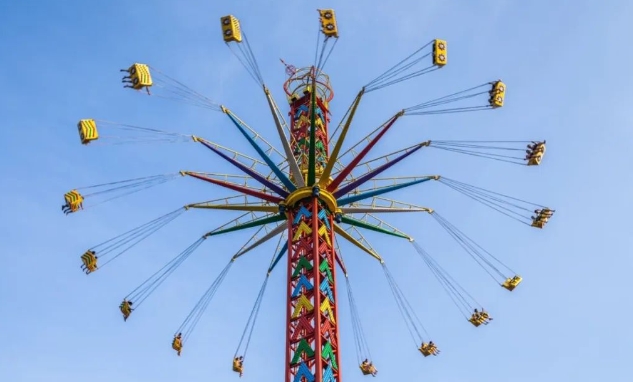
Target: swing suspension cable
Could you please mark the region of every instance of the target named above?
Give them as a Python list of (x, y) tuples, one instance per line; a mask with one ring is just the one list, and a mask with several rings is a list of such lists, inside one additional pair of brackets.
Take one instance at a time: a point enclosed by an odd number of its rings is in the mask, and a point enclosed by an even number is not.
[(185, 84), (168, 75), (154, 67), (149, 67), (154, 75), (154, 86), (163, 89), (169, 95), (155, 94), (156, 97), (184, 102), (196, 106), (209, 109), (215, 111), (221, 111), (220, 105), (206, 96), (194, 90)]
[(199, 321), (204, 314), (206, 310), (229, 271), (234, 262), (232, 259), (224, 268), (203, 295), (191, 311), (177, 330), (174, 335), (175, 336), (180, 333), (182, 334), (182, 343), (185, 343), (196, 327)]
[(530, 215), (535, 208), (540, 209), (545, 208), (545, 206), (513, 197), (460, 182), (447, 178), (441, 178), (440, 182), (470, 198), (506, 216), (518, 221), (523, 224), (530, 225), (531, 219)]
[(282, 245), (282, 242), (285, 235), (283, 233), (279, 238), (276, 249), (273, 253), (266, 275), (256, 299), (237, 347), (235, 351), (234, 358), (236, 358), (240, 352), (244, 343), (243, 351), (241, 353), (242, 361), (245, 361), (248, 350), (252, 337), (257, 319), (265, 293), (270, 274), (270, 270), (275, 262), (278, 254)]
[(504, 274), (499, 268), (502, 268), (508, 271), (513, 275), (516, 274), (514, 271), (485, 249), (475, 242), (447, 220), (441, 216), (436, 211), (432, 215), (436, 220), (453, 238), (490, 277), (497, 282), (501, 280), (502, 281), (508, 278), (508, 274)]
[(269, 275), (267, 274), (261, 287), (252, 310), (250, 314), (245, 328), (243, 332), (235, 352), (234, 357), (235, 358), (240, 354), (240, 350), (242, 347), (243, 342), (245, 347), (241, 353), (244, 362), (245, 361), (248, 350), (252, 337), (254, 331), (255, 325), (261, 306), (269, 278)]
[[(315, 54), (315, 62), (314, 66), (316, 70), (315, 71), (315, 75), (321, 74), (323, 69), (325, 66), (338, 41), (338, 37), (334, 42), (326, 54), (326, 50), (328, 46), (328, 42), (332, 39), (329, 37), (325, 37), (322, 45), (320, 43), (321, 31), (319, 26), (317, 37), (317, 44)], [(319, 49), (320, 44), (322, 49)]]
[(202, 243), (206, 239), (202, 237), (195, 242), (160, 269), (146, 280), (139, 286), (126, 296), (124, 300), (133, 301), (136, 309), (176, 270)]
[(238, 48), (241, 55), (234, 51), (231, 44), (227, 43), (227, 45), (232, 53), (240, 62), (254, 81), (260, 86), (264, 86), (264, 82), (262, 74), (245, 32), (242, 29), (243, 40), (244, 44), (236, 44)]
[(427, 339), (429, 336), (427, 331), (425, 328), (409, 302), (395, 280), (393, 276), (387, 267), (386, 264), (382, 263), (382, 267), (401, 314), (406, 324), (412, 339), (414, 342), (416, 347), (422, 343), (424, 339), (422, 332), (426, 335)]
[(137, 178), (117, 181), (94, 185), (76, 188), (76, 190), (84, 190), (102, 188), (102, 189), (94, 191), (90, 193), (81, 193), (85, 197), (94, 196), (109, 193), (118, 190), (122, 190), (143, 186), (150, 184), (159, 184), (177, 177), (181, 175), (178, 172), (173, 174), (164, 174)]
[(345, 262), (337, 238), (334, 236), (334, 243), (336, 247), (336, 251), (342, 269), (345, 273), (345, 283), (347, 287), (347, 299), (349, 303), (352, 322), (352, 327), (354, 335), (354, 346), (356, 350), (356, 359), (359, 365), (366, 359), (372, 360), (371, 352), (363, 328), (358, 310), (358, 306), (356, 303), (356, 299), (352, 290), (352, 285), (349, 279), (349, 275), (345, 266)]
[[(124, 132), (131, 132), (133, 133), (146, 134), (141, 136), (120, 136), (122, 137), (103, 135), (103, 137), (117, 138), (125, 140), (137, 141), (142, 140), (154, 141), (159, 140), (165, 140), (177, 142), (178, 141), (191, 141), (191, 135), (174, 132), (166, 131), (154, 128), (140, 126), (112, 121), (97, 119), (94, 120), (98, 127), (104, 127), (108, 131), (111, 129), (115, 129)], [(149, 139), (144, 135), (155, 136), (156, 138)]]
[(395, 84), (430, 72), (439, 69), (433, 65), (405, 74), (407, 70), (413, 67), (431, 55), (431, 52), (425, 53), (418, 57), (414, 57), (422, 52), (426, 48), (432, 45), (434, 41), (431, 41), (420, 48), (402, 60), (366, 85), (365, 84), (366, 93), (381, 89)]
[(415, 105), (404, 109), (406, 115), (428, 115), (437, 114), (456, 113), (472, 111), (483, 110), (493, 108), (487, 102), (483, 105), (467, 106), (432, 110), (435, 107), (465, 100), (477, 97), (485, 94), (488, 95), (490, 91), (489, 90), (479, 91), (477, 90), (486, 87), (490, 87), (491, 83), (488, 82), (471, 88), (454, 93), (432, 100)]
[[(430, 147), (447, 151), (478, 157), (500, 161), (525, 166), (525, 156), (516, 156), (517, 152), (524, 153), (523, 144), (529, 144), (531, 141), (449, 141), (433, 140)], [(521, 148), (517, 147), (520, 143)]]
[[(358, 308), (349, 277), (345, 269), (345, 277), (348, 300), (351, 312), (352, 324), (357, 360), (359, 366), (365, 358), (371, 360), (373, 359), (370, 351), (366, 335), (365, 335), (359, 313)], [(337, 238), (335, 237), (336, 254), (338, 254), (339, 260), (343, 267), (345, 268), (343, 256)]]
[(467, 320), (475, 306), (481, 306), (454, 278), (439, 265), (435, 259), (416, 242), (412, 242), (415, 249), (425, 263), (429, 268), (458, 310)]
[[(96, 245), (89, 249), (96, 252), (100, 259), (108, 259), (99, 266), (102, 268), (132, 248), (151, 235), (156, 232), (186, 211), (183, 207), (178, 209), (142, 225), (99, 244)], [(122, 250), (111, 256), (108, 255), (120, 249)]]
[(348, 275), (345, 275), (348, 299), (351, 313), (353, 332), (355, 341), (357, 360), (359, 365), (365, 359), (372, 360), (372, 356), (366, 339), (367, 338), (363, 329), (355, 298)]

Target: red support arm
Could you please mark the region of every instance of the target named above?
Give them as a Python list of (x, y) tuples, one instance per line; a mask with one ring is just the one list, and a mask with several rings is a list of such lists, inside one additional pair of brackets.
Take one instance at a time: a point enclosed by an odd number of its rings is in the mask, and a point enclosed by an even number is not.
[(186, 172), (186, 174), (195, 178), (209, 182), (232, 190), (265, 200), (275, 203), (279, 203), (283, 201), (283, 199), (260, 191), (254, 190), (250, 188), (227, 182), (214, 179), (198, 174), (190, 172)]
[(326, 189), (330, 192), (336, 190), (341, 183), (374, 146), (384, 135), (395, 122), (403, 113), (398, 113), (388, 121), (388, 122), (383, 128), (369, 143), (357, 156), (353, 158), (351, 162), (342, 170), (330, 184)]

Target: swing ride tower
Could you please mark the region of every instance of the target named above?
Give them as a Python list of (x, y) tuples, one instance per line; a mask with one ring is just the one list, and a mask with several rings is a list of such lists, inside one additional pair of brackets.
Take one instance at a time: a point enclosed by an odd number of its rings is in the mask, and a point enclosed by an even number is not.
[[(86, 250), (80, 257), (85, 274), (96, 272), (187, 211), (196, 210), (240, 212), (240, 216), (204, 234), (123, 298), (119, 308), (125, 321), (136, 315), (141, 305), (202, 243), (218, 236), (256, 228), (256, 232), (232, 257), (174, 333), (172, 348), (180, 356), (191, 335), (234, 263), (277, 236), (279, 241), (233, 359), (232, 371), (243, 376), (246, 356), (269, 277), (287, 254), (287, 289), (284, 298), (286, 325), (284, 382), (341, 382), (341, 354), (336, 267), (344, 277), (351, 315), (357, 361), (363, 375), (376, 375), (337, 238), (377, 260), (381, 266), (396, 304), (418, 350), (424, 357), (437, 356), (440, 352), (382, 258), (363, 236), (363, 230), (410, 242), (467, 322), (478, 328), (491, 322), (490, 314), (412, 237), (379, 218), (379, 214), (421, 213), (430, 215), (497, 284), (511, 293), (524, 279), (433, 209), (388, 198), (389, 193), (433, 180), (528, 226), (543, 229), (555, 212), (551, 208), (437, 175), (419, 175), (379, 179), (380, 174), (424, 148), (429, 148), (523, 166), (539, 166), (545, 154), (545, 141), (469, 141), (425, 140), (388, 154), (365, 160), (370, 152), (400, 118), (498, 109), (504, 106), (506, 87), (501, 80), (491, 81), (402, 109), (344, 152), (342, 148), (361, 100), (369, 93), (415, 78), (442, 68), (447, 64), (447, 42), (435, 38), (362, 87), (335, 129), (330, 130), (330, 103), (334, 95), (329, 78), (323, 70), (339, 36), (334, 10), (319, 10), (320, 32), (324, 39), (318, 42), (314, 65), (299, 69), (285, 63), (287, 78), (283, 86), (288, 103), (288, 120), (276, 103), (264, 80), (252, 50), (238, 19), (230, 14), (220, 18), (223, 39), (266, 97), (282, 150), (277, 149), (227, 107), (217, 103), (147, 64), (135, 63), (123, 70), (123, 86), (147, 95), (174, 99), (223, 114), (256, 153), (257, 157), (244, 154), (198, 136), (93, 119), (81, 119), (77, 126), (81, 144), (94, 145), (113, 139), (123, 143), (189, 142), (198, 145), (239, 170), (239, 174), (188, 171), (137, 178), (72, 189), (64, 195), (63, 212), (68, 215), (107, 201), (184, 177), (206, 182), (233, 194), (212, 200), (189, 204)], [(526, 158), (508, 155), (524, 152), (528, 148)], [(116, 134), (108, 135), (108, 129), (119, 129)]]
[[(298, 164), (305, 185), (289, 195), (285, 209), (288, 225), (288, 288), (287, 303), (286, 364), (285, 381), (292, 382), (297, 380), (338, 382), (340, 370), (338, 314), (336, 291), (333, 219), (336, 213), (336, 201), (332, 194), (320, 187), (317, 181), (323, 174), (329, 158), (328, 115), (328, 105), (333, 96), (328, 77), (322, 73), (316, 73), (316, 67), (290, 71), (290, 76), (284, 86), (290, 105), (290, 139), (293, 155)], [(325, 187), (330, 182), (324, 182)]]

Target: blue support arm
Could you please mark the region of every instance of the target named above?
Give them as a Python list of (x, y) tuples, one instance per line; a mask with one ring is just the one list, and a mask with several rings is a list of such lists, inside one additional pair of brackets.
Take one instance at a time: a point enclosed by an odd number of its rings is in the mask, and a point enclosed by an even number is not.
[(288, 243), (286, 240), (286, 242), (282, 247), (280, 251), (275, 259), (269, 268), (268, 271), (269, 275), (271, 273), (288, 249)]
[(283, 198), (287, 197), (290, 194), (285, 190), (264, 177), (260, 174), (241, 163), (228, 156), (212, 146), (203, 140), (198, 139), (198, 141), (211, 150), (220, 156), (228, 162), (232, 164), (241, 170), (245, 173), (251, 176), (263, 185), (275, 192)]
[(423, 147), (429, 144), (425, 142), (407, 150), (405, 153), (367, 173), (361, 176), (357, 179), (345, 185), (334, 192), (334, 196), (337, 198), (340, 198), (369, 180), (370, 180), (391, 167), (403, 160), (407, 157), (411, 155)]
[(429, 177), (391, 186), (373, 190), (366, 191), (358, 194), (342, 198), (338, 201), (338, 205), (341, 206), (353, 203), (364, 199), (383, 194), (388, 193), (400, 189), (425, 182), (429, 180), (436, 180), (440, 178), (437, 176), (429, 176)]
[(242, 126), (241, 122), (237, 120), (231, 111), (223, 107), (223, 110), (228, 116), (231, 120), (238, 128), (251, 145), (258, 153), (279, 179), (290, 192), (296, 190), (296, 187), (291, 181), (277, 166), (264, 151), (255, 141), (248, 133), (246, 129)]

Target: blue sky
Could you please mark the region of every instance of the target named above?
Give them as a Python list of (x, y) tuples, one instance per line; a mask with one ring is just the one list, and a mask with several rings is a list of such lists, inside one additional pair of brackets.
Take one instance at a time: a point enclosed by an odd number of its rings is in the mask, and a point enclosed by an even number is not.
[[(368, 95), (348, 140), (353, 143), (403, 107), (501, 77), (509, 87), (504, 109), (473, 114), (405, 118), (373, 151), (377, 156), (425, 139), (496, 140), (548, 139), (548, 152), (542, 167), (526, 168), (442, 152), (423, 151), (391, 170), (390, 175), (438, 174), (557, 208), (557, 213), (545, 231), (529, 229), (433, 181), (393, 195), (395, 199), (431, 206), (524, 276), (524, 284), (511, 294), (494, 285), (427, 215), (385, 218), (418, 239), (497, 319), (489, 326), (475, 329), (463, 320), (408, 242), (370, 234), (366, 236), (384, 257), (443, 354), (424, 360), (412, 345), (378, 264), (350, 247), (343, 248), (373, 358), (382, 379), (444, 381), (629, 381), (632, 374), (633, 332), (630, 328), (631, 239), (629, 217), (631, 213), (631, 113), (633, 79), (627, 74), (633, 55), (627, 45), (633, 4), (623, 1), (479, 1), (362, 1), (363, 6), (307, 2), (254, 2), (238, 0), (221, 5), (200, 1), (82, 1), (50, 2), (46, 1), (0, 2), (0, 114), (3, 124), (1, 149), (0, 302), (3, 307), (0, 373), (3, 380), (24, 381), (197, 381), (235, 379), (229, 365), (275, 245), (271, 244), (235, 263), (180, 359), (170, 349), (171, 334), (249, 233), (238, 233), (207, 241), (124, 325), (116, 308), (121, 299), (149, 275), (207, 231), (231, 219), (232, 214), (192, 210), (102, 271), (87, 277), (79, 271), (79, 255), (89, 247), (190, 202), (231, 195), (218, 187), (187, 178), (67, 217), (59, 211), (63, 193), (73, 187), (189, 169), (196, 171), (222, 171), (229, 168), (210, 152), (187, 145), (81, 147), (74, 127), (78, 119), (91, 117), (198, 135), (252, 155), (256, 154), (221, 114), (121, 90), (118, 70), (136, 61), (147, 62), (227, 106), (274, 143), (277, 136), (262, 95), (220, 39), (218, 17), (232, 12), (242, 20), (267, 83), (283, 107), (281, 86), (284, 76), (279, 57), (298, 66), (312, 64), (317, 24), (316, 7), (335, 6), (342, 36), (327, 66), (336, 94), (331, 106), (335, 123), (341, 117), (361, 86), (423, 44), (438, 36), (449, 41), (449, 65), (441, 71)], [(244, 381), (283, 379), (285, 272), (281, 267), (271, 277), (249, 353)], [(347, 303), (341, 304), (344, 379), (349, 382), (363, 379), (357, 368)]]

